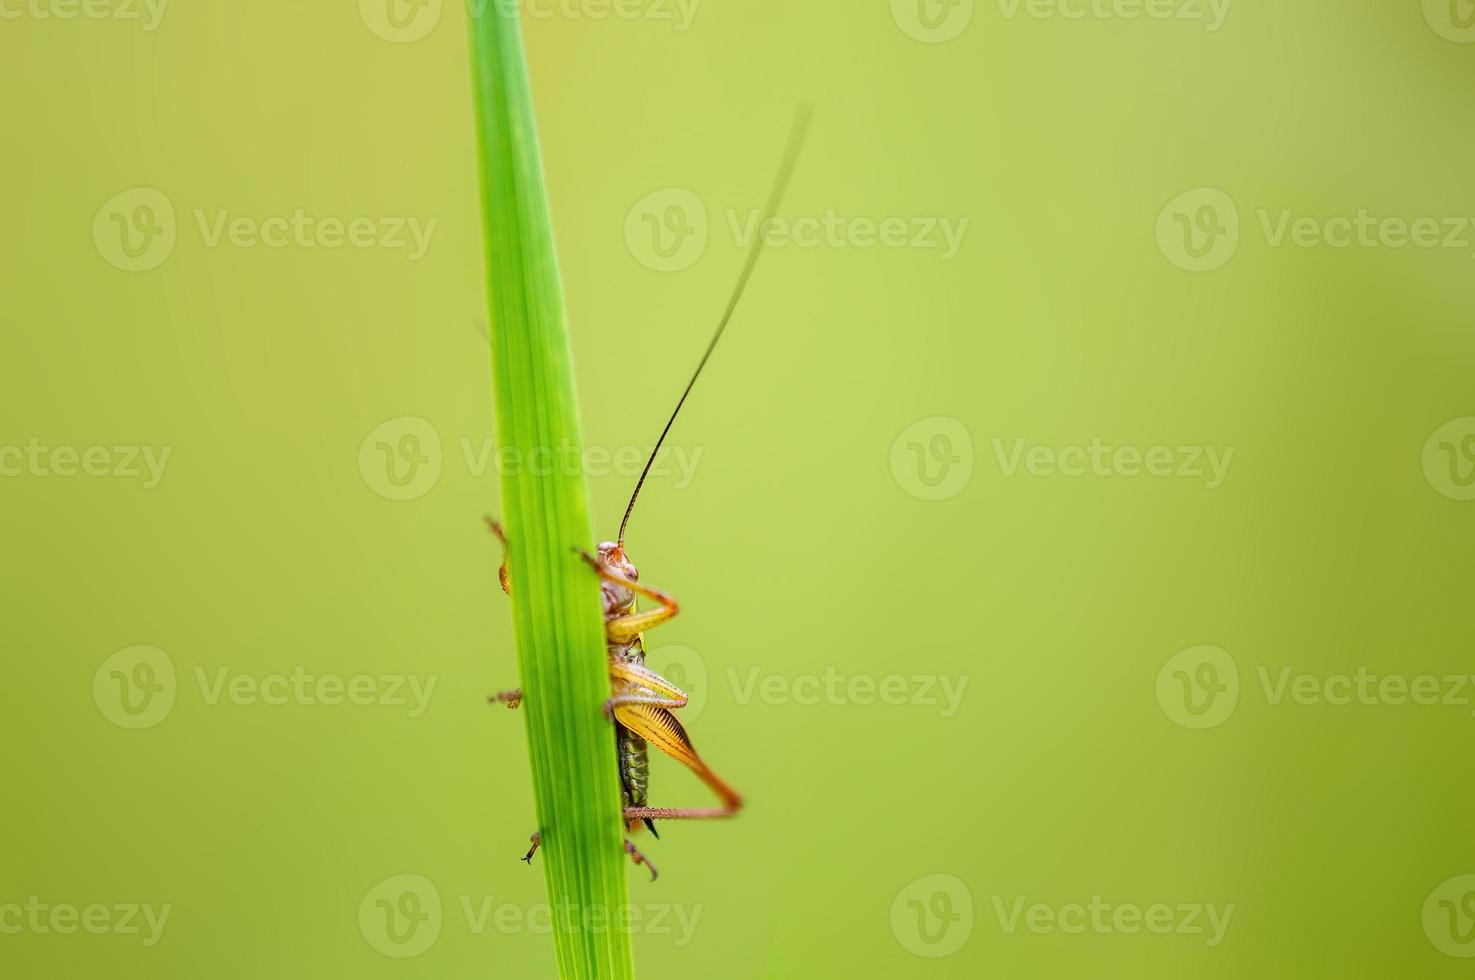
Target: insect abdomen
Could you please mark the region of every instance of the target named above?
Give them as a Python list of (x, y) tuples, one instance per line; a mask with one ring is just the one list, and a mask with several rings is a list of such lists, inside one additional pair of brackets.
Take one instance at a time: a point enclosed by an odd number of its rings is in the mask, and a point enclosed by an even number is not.
[(649, 775), (647, 741), (623, 726), (617, 725), (618, 752), (622, 787), (626, 806), (646, 806)]

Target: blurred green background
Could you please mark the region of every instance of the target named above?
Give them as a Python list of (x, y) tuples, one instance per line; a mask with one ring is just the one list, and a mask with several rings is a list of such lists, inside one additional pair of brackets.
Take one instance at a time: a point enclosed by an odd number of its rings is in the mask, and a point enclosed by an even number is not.
[[(646, 581), (678, 595), (684, 615), (648, 638), (653, 663), (693, 690), (689, 727), (704, 756), (749, 799), (740, 819), (641, 836), (661, 880), (630, 869), (637, 974), (647, 977), (1468, 977), (1475, 940), (1475, 830), (1469, 772), (1475, 689), (1469, 627), (1475, 446), (1471, 304), (1475, 46), (1464, 1), (1419, 3), (841, 0), (527, 0), (526, 34), (570, 313), (597, 527), (611, 537), (634, 477), (721, 310), (797, 103), (814, 102), (815, 126), (783, 211), (793, 235), (766, 254), (730, 332), (671, 437), (678, 459), (647, 488), (627, 541)], [(0, 870), (0, 972), (9, 977), (543, 977), (553, 972), (541, 873), (518, 862), (535, 823), (521, 719), (484, 702), (517, 679), (496, 548), (479, 521), (498, 505), (464, 7), (448, 2), (167, 4), (17, 0), (2, 5), (0, 506), (3, 530), (5, 834)], [(654, 801), (705, 806), (706, 790), (670, 760), (655, 761)]]

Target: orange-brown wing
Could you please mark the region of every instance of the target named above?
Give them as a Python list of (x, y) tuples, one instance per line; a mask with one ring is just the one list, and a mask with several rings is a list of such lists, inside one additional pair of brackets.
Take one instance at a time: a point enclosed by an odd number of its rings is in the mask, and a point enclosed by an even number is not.
[(670, 711), (657, 705), (641, 704), (619, 704), (614, 708), (618, 722), (663, 752), (687, 766), (730, 806), (741, 805), (741, 796), (712, 771), (700, 758), (684, 728)]
[(657, 748), (698, 772), (706, 768), (683, 727), (671, 712), (657, 705), (641, 704), (618, 704), (615, 708), (615, 715), (619, 722)]

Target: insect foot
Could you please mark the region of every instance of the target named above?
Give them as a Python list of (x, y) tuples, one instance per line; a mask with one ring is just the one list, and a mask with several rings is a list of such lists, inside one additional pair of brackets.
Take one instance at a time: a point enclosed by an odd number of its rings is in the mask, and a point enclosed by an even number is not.
[(652, 882), (656, 880), (658, 876), (658, 870), (638, 849), (627, 837), (624, 841), (624, 845), (626, 852), (630, 855), (633, 862), (638, 866), (644, 864), (648, 869), (650, 873)]
[(523, 697), (522, 689), (513, 689), (515, 690), (503, 691), (488, 697), (489, 704), (505, 703), (509, 709), (514, 709), (518, 708)]

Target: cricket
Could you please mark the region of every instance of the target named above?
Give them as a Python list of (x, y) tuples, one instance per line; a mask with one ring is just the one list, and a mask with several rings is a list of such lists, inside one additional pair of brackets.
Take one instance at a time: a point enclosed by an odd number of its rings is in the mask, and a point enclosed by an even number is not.
[[(625, 828), (631, 834), (645, 827), (659, 839), (654, 820), (704, 820), (731, 817), (744, 805), (742, 797), (699, 756), (688, 733), (674, 713), (688, 703), (687, 693), (645, 665), (644, 633), (673, 619), (680, 609), (673, 596), (639, 582), (639, 571), (625, 548), (626, 530), (643, 485), (671, 428), (729, 323), (762, 253), (766, 229), (778, 210), (808, 128), (809, 110), (802, 107), (795, 119), (755, 237), (713, 335), (660, 434), (636, 482), (614, 541), (599, 543), (596, 554), (573, 548), (595, 573), (600, 584), (611, 691), (602, 711), (614, 728)], [(652, 746), (689, 768), (718, 797), (719, 806), (700, 808), (670, 808), (649, 806), (649, 751)], [(487, 525), (504, 547), (498, 575), (503, 590), (510, 595), (512, 586), (505, 531), (497, 521), (488, 516)], [(635, 864), (647, 867), (653, 881), (659, 876), (656, 868), (627, 836), (623, 846)], [(488, 701), (516, 709), (524, 697), (520, 688), (493, 694)], [(541, 835), (535, 831), (524, 860), (530, 864), (541, 843)], [(637, 597), (655, 604), (653, 608), (637, 610)]]

